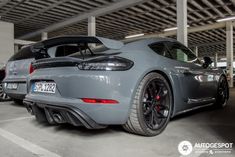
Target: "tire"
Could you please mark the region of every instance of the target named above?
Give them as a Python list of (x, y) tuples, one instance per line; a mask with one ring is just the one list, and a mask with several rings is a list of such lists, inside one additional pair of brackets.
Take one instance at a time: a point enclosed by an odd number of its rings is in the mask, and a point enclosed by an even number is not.
[(14, 103), (19, 105), (23, 105), (23, 101), (19, 99), (13, 99)]
[[(170, 119), (172, 111), (173, 97), (172, 92), (170, 86), (168, 82), (161, 74), (157, 73), (150, 73), (146, 75), (140, 83), (137, 89), (134, 97), (132, 103), (130, 114), (126, 124), (123, 125), (124, 129), (129, 132), (145, 136), (154, 136), (160, 134), (166, 127)], [(160, 124), (157, 124), (159, 120), (160, 120)]]
[(229, 96), (229, 89), (227, 80), (225, 76), (221, 76), (219, 80), (218, 85), (216, 100), (215, 107), (218, 108), (222, 108), (226, 107)]

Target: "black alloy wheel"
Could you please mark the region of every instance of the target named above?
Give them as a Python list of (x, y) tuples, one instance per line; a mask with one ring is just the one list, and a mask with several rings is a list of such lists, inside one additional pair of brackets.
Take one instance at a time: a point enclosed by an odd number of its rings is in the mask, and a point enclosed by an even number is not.
[(166, 127), (170, 119), (172, 111), (173, 103), (173, 96), (171, 88), (169, 83), (164, 76), (158, 73), (150, 73), (146, 75), (140, 83), (135, 94), (129, 117), (127, 121), (123, 126), (125, 130), (129, 132), (141, 135), (148, 136), (154, 136), (160, 134)]
[(227, 79), (226, 78), (222, 76), (219, 81), (218, 87), (217, 98), (216, 105), (219, 107), (225, 107), (227, 103), (229, 95), (229, 91)]
[(169, 115), (170, 105), (170, 97), (168, 93), (168, 90), (166, 86), (162, 80), (158, 79), (153, 79), (146, 87), (145, 92), (144, 92), (142, 101), (143, 107), (143, 114), (146, 125), (153, 130), (156, 130), (162, 127), (166, 122)]

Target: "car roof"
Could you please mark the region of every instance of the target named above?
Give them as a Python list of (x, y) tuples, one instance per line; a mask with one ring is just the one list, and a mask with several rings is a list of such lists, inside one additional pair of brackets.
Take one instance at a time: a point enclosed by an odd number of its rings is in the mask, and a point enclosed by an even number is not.
[(149, 46), (147, 45), (149, 45), (156, 42), (167, 42), (167, 41), (171, 42), (175, 42), (180, 43), (176, 40), (171, 38), (156, 37), (158, 38), (152, 38), (142, 39), (130, 42), (125, 43), (125, 45), (122, 50), (142, 50), (147, 49), (145, 48)]
[(163, 41), (167, 42), (165, 41), (175, 42), (179, 42), (177, 40), (170, 38), (161, 37), (157, 37), (155, 38), (151, 38), (141, 39), (134, 41), (125, 43), (127, 44), (125, 45), (138, 44), (142, 44), (140, 43), (145, 44), (149, 44), (157, 42), (165, 42)]

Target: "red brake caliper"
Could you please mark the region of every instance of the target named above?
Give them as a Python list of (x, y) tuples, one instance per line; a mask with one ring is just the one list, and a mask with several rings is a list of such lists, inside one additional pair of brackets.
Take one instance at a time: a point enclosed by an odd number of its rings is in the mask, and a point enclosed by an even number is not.
[[(156, 105), (156, 109), (159, 113), (160, 109), (160, 105)], [(160, 100), (160, 96), (158, 95), (154, 98), (158, 101)]]

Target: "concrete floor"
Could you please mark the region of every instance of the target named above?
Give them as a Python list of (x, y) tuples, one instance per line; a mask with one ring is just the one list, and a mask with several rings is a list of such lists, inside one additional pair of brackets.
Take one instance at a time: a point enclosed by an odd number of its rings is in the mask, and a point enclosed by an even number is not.
[[(39, 124), (34, 118), (29, 115), (23, 106), (15, 104), (12, 102), (0, 102), (0, 156), (5, 157), (33, 157), (37, 156), (50, 157), (107, 157), (131, 157), (129, 156), (141, 157), (166, 156), (175, 157), (180, 155), (177, 149), (179, 142), (186, 140), (192, 143), (199, 142), (222, 142), (235, 143), (235, 123), (234, 119), (235, 113), (235, 90), (232, 89), (229, 104), (225, 109), (217, 110), (210, 108), (206, 108), (183, 115), (172, 119), (165, 131), (161, 135), (153, 137), (142, 137), (124, 132), (122, 128), (117, 126), (112, 126), (102, 130), (88, 130), (82, 127), (77, 128), (69, 125), (56, 126), (52, 126), (44, 124)], [(199, 156), (213, 156), (217, 157), (228, 156), (235, 156), (235, 146), (230, 154), (217, 154), (212, 155), (206, 154), (201, 154), (193, 152), (190, 156), (198, 157)]]

